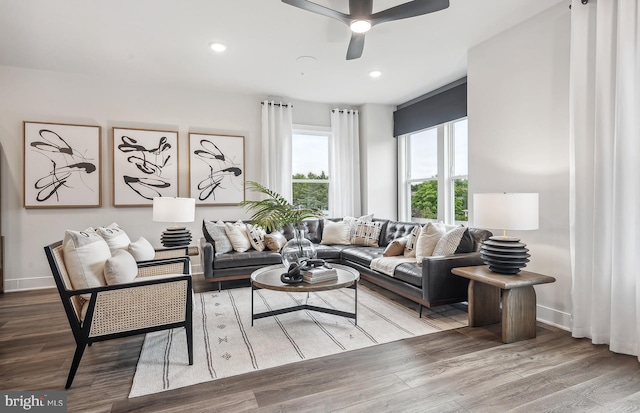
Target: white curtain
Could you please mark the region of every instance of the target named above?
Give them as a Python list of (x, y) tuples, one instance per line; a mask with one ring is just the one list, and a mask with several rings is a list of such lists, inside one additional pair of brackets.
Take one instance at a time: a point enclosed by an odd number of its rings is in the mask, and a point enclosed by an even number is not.
[(349, 110), (333, 109), (331, 113), (332, 143), (331, 141), (329, 200), (329, 209), (331, 214), (336, 217), (351, 216), (359, 216), (361, 212), (360, 177), (359, 146), (359, 115), (357, 110)]
[(262, 101), (262, 184), (268, 188), (277, 192), (290, 202), (292, 201), (292, 105), (284, 103), (278, 103), (271, 101)]
[(571, 75), (570, 98), (571, 161), (571, 244), (573, 283), (573, 337), (589, 337), (596, 344), (608, 344), (613, 352), (640, 356), (640, 181), (640, 27), (640, 8), (637, 0), (590, 0), (586, 6), (579, 0), (573, 0), (571, 12)]

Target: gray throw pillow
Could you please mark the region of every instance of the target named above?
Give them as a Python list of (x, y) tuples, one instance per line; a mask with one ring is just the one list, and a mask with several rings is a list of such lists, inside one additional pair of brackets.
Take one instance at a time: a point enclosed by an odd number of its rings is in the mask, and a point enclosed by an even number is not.
[(217, 223), (213, 223), (215, 222), (204, 220), (205, 228), (213, 241), (216, 255), (217, 254), (225, 253), (233, 251), (233, 247), (226, 233), (225, 228), (225, 224), (220, 219)]

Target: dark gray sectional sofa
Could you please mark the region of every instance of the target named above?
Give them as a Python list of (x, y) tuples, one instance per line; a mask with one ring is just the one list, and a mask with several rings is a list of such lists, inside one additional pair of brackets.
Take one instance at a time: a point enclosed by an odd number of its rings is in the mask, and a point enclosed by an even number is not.
[[(420, 313), (423, 305), (428, 307), (466, 301), (468, 280), (451, 274), (451, 268), (475, 265), (483, 265), (479, 252), (482, 241), (493, 235), (490, 231), (468, 228), (471, 253), (458, 253), (446, 256), (433, 256), (424, 258), (422, 264), (412, 263), (404, 263), (396, 268), (393, 277), (368, 268), (374, 258), (381, 257), (386, 246), (394, 239), (407, 236), (418, 223), (373, 219), (383, 223), (377, 247), (346, 245), (320, 245), (324, 223), (324, 219), (310, 219), (302, 222), (298, 229), (303, 229), (306, 237), (316, 245), (318, 257), (330, 262), (339, 263), (350, 266), (360, 271), (361, 278), (373, 283), (420, 304)], [(209, 237), (203, 221), (203, 231), (205, 236), (200, 239), (201, 261), (206, 281), (221, 283), (228, 280), (248, 279), (253, 271), (264, 266), (282, 263), (280, 253), (266, 250), (261, 252), (254, 250), (216, 254), (213, 240)], [(288, 240), (294, 236), (293, 226), (289, 225), (281, 230)], [(330, 219), (335, 222), (340, 219)]]

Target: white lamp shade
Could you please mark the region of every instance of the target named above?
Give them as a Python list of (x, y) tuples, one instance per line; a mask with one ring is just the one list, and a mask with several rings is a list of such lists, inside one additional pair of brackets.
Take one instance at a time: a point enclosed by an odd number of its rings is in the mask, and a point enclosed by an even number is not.
[(195, 198), (157, 197), (153, 199), (153, 221), (158, 222), (193, 222), (195, 219)]
[(473, 226), (479, 228), (505, 230), (534, 230), (539, 228), (539, 214), (538, 210), (539, 200), (539, 193), (478, 193), (473, 195)]

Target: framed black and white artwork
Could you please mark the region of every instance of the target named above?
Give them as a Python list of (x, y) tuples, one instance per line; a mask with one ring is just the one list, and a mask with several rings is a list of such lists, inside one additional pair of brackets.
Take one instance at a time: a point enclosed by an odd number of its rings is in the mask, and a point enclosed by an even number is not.
[(152, 206), (154, 197), (178, 197), (178, 131), (147, 130), (113, 127), (113, 206)]
[(24, 194), (23, 204), (25, 208), (60, 208), (83, 207), (101, 207), (101, 126), (23, 121), (24, 141), (24, 160), (23, 164)]
[(244, 148), (244, 136), (189, 133), (190, 198), (196, 198), (196, 205), (236, 205), (245, 200), (245, 171)]

